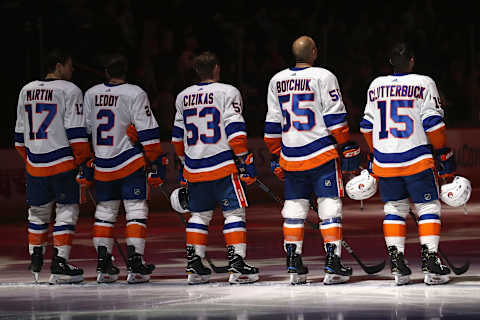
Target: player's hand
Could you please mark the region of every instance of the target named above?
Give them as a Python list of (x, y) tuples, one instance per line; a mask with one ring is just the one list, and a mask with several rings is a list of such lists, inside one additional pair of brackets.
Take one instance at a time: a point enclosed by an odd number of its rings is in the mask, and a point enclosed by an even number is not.
[(178, 176), (178, 181), (180, 185), (185, 186), (187, 185), (187, 182), (185, 178), (184, 177), (183, 173), (184, 169), (184, 165), (182, 163), (179, 167)]
[(341, 167), (342, 173), (353, 173), (359, 170), (361, 160), (360, 157), (360, 147), (357, 143), (352, 141), (348, 141), (340, 147), (341, 155)]
[(439, 177), (445, 180), (452, 180), (455, 174), (456, 170), (456, 162), (454, 153), (452, 149), (447, 147), (446, 147), (435, 150), (434, 154), (436, 162), (436, 165)]
[(138, 133), (136, 129), (133, 125), (129, 125), (127, 128), (126, 133), (132, 143), (133, 144), (137, 143), (139, 139), (138, 137)]
[(254, 163), (254, 158), (252, 153), (248, 153), (244, 155), (237, 158), (236, 164), (240, 175), (240, 179), (248, 185), (253, 184), (256, 180), (256, 175), (257, 177), (256, 169)]
[(283, 182), (285, 179), (285, 174), (284, 170), (280, 167), (279, 160), (279, 156), (277, 155), (272, 155), (272, 157), (270, 163), (270, 167), (272, 172), (276, 175), (279, 180)]
[(166, 175), (166, 167), (168, 163), (168, 159), (165, 153), (161, 155), (154, 161), (153, 161), (147, 175), (147, 183), (153, 188), (158, 188), (164, 183)]
[(76, 179), (77, 183), (83, 188), (90, 188), (94, 183), (94, 168), (93, 159), (91, 159), (79, 165), (79, 170)]

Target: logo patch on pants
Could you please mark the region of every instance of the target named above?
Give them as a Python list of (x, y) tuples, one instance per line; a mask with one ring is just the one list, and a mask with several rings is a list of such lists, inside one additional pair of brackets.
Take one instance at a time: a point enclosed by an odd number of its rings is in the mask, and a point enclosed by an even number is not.
[(332, 185), (332, 183), (330, 179), (326, 179), (324, 183), (325, 187), (331, 187)]

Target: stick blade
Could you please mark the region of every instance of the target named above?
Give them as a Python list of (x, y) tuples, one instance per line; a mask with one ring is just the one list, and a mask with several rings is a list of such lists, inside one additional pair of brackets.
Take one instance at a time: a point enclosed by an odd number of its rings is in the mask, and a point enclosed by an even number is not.
[(463, 274), (468, 271), (468, 270), (470, 266), (470, 261), (468, 261), (461, 267), (457, 268), (452, 265), (451, 267), (453, 272), (457, 275), (459, 275)]
[(386, 264), (386, 263), (384, 260), (383, 262), (377, 265), (371, 266), (361, 265), (362, 269), (368, 274), (374, 274), (379, 272), (383, 270)]
[(214, 265), (210, 258), (207, 255), (205, 258), (207, 261), (209, 265), (215, 273), (228, 273), (229, 266), (221, 266), (219, 267)]

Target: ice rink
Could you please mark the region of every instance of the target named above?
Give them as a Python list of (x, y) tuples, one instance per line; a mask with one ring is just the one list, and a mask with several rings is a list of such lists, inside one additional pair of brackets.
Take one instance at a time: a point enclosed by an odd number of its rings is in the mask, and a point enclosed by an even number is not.
[[(165, 210), (151, 212), (145, 259), (156, 265), (151, 282), (146, 284), (129, 285), (125, 283), (126, 273), (125, 264), (115, 248), (114, 255), (121, 270), (121, 282), (98, 285), (95, 281), (96, 254), (91, 242), (92, 216), (81, 216), (74, 242), (71, 262), (85, 269), (85, 280), (82, 284), (53, 286), (47, 284), (52, 250), (49, 246), (39, 284), (34, 284), (32, 276), (27, 269), (29, 262), (27, 251), (26, 224), (23, 220), (1, 226), (2, 242), (0, 246), (0, 319), (239, 319), (442, 319), (480, 319), (480, 239), (479, 203), (472, 201), (468, 204), (469, 214), (464, 216), (463, 209), (454, 209), (443, 206), (443, 219), (441, 248), (455, 266), (461, 266), (468, 260), (472, 263), (467, 273), (457, 276), (452, 274), (452, 281), (447, 285), (425, 286), (420, 269), (420, 247), (418, 243), (417, 229), (412, 219), (408, 218), (406, 257), (413, 272), (411, 285), (398, 287), (394, 285), (388, 264), (382, 272), (368, 276), (347, 252), (343, 250), (342, 259), (355, 270), (351, 281), (345, 284), (327, 286), (322, 284), (324, 256), (320, 232), (305, 226), (304, 261), (310, 270), (308, 285), (289, 286), (282, 246), (280, 207), (275, 203), (252, 201), (247, 213), (248, 262), (260, 268), (260, 282), (248, 285), (228, 285), (228, 274), (214, 274), (209, 284), (190, 286), (186, 284), (184, 243), (185, 239), (184, 228), (175, 213)], [(346, 199), (344, 203), (344, 238), (366, 264), (373, 265), (387, 259), (382, 231), (383, 207), (378, 198), (365, 202), (365, 210), (359, 211), (359, 203)], [(210, 227), (208, 253), (218, 267), (227, 263), (222, 233), (222, 217), (217, 211)], [(124, 217), (116, 225), (116, 237), (123, 245)], [(480, 199), (480, 190), (475, 190), (472, 199)], [(310, 211), (309, 220), (318, 221), (314, 214)], [(249, 193), (261, 193), (261, 189), (251, 189)]]

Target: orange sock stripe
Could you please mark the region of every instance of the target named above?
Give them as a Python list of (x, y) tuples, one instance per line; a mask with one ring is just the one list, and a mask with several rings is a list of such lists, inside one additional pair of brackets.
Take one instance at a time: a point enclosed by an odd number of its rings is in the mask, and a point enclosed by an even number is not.
[(324, 240), (324, 243), (332, 242), (334, 241), (338, 241), (342, 240), (342, 228), (340, 227), (331, 227), (333, 228), (329, 228), (321, 229), (322, 236)]
[(189, 245), (206, 245), (207, 243), (208, 234), (193, 232), (187, 232), (186, 235), (186, 244)]
[(94, 225), (93, 232), (93, 237), (108, 238), (113, 238), (113, 227), (109, 227), (105, 226)]
[(71, 246), (72, 244), (73, 234), (67, 233), (63, 233), (65, 234), (54, 235), (53, 238), (53, 245), (56, 246)]
[(284, 238), (285, 241), (303, 241), (304, 237), (304, 229), (303, 227), (299, 228), (291, 228), (283, 226), (283, 230)]
[(390, 224), (384, 223), (383, 226), (384, 237), (405, 237), (406, 235), (406, 225), (404, 224)]
[(234, 231), (236, 232), (224, 233), (224, 235), (225, 241), (228, 247), (229, 244), (230, 245), (241, 244), (246, 243), (246, 232), (242, 231)]
[(29, 231), (28, 236), (28, 240), (30, 245), (41, 245), (47, 242), (47, 232), (43, 233), (30, 233)]
[(129, 238), (140, 238), (145, 239), (146, 237), (146, 229), (145, 227), (138, 224), (128, 224), (126, 228), (126, 237)]
[(419, 224), (418, 230), (419, 234), (419, 236), (438, 236), (440, 235), (441, 225), (440, 223), (422, 223), (424, 224)]

